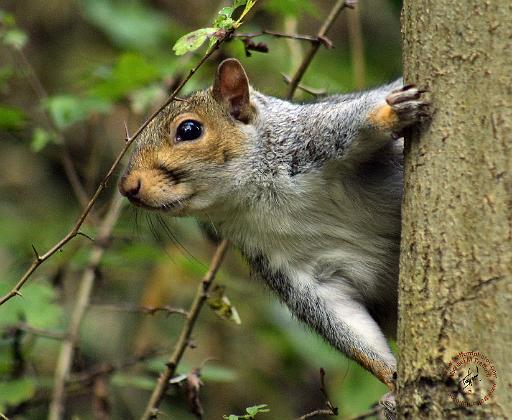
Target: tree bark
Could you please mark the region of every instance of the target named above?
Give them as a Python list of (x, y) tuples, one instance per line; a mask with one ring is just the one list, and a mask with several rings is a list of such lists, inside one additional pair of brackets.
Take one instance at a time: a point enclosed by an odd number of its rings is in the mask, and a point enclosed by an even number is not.
[(420, 132), (414, 133), (406, 141), (406, 150), (399, 294), (399, 325), (398, 418), (506, 418), (512, 415), (512, 323), (509, 317), (512, 311), (512, 3), (508, 0), (405, 0), (403, 9), (404, 75), (407, 83), (414, 83), (431, 91), (433, 115), (431, 123)]

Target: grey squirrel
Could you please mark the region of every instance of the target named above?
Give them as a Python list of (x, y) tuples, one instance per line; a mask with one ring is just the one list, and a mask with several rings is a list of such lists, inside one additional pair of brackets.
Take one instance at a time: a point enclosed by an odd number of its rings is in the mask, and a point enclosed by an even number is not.
[(395, 335), (397, 316), (397, 284), (401, 220), (402, 166), (403, 141), (398, 138), (404, 129), (417, 123), (427, 112), (428, 103), (422, 97), (423, 92), (413, 86), (402, 86), (401, 81), (366, 92), (331, 96), (313, 103), (298, 104), (267, 96), (253, 89), (240, 62), (234, 59), (228, 59), (219, 64), (212, 88), (194, 93), (184, 100), (171, 102), (143, 131), (119, 185), (120, 191), (135, 204), (149, 209), (165, 211), (174, 216), (191, 216), (214, 224), (216, 231), (240, 249), (254, 272), (270, 287), (298, 318), (307, 324), (331, 344), (364, 367), (394, 391), (397, 363), (384, 337)]

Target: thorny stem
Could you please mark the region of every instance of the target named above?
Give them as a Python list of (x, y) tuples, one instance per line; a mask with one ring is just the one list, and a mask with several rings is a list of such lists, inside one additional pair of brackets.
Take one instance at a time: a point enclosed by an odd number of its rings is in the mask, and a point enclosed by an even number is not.
[(131, 145), (158, 114), (172, 102), (183, 87), (203, 64), (219, 47), (224, 41), (231, 37), (234, 31), (234, 28), (224, 34), (207, 52), (196, 65), (180, 83), (169, 97), (137, 130), (132, 136), (128, 136), (124, 146), (115, 159), (110, 168), (98, 186), (96, 190), (78, 218), (75, 224), (68, 233), (45, 253), (41, 255), (37, 254), (32, 263), (13, 288), (7, 294), (0, 298), (0, 306), (15, 296), (21, 296), (20, 290), (39, 266), (57, 252), (71, 240), (79, 234), (79, 230), (96, 202), (99, 196), (107, 186), (110, 179), (122, 159)]
[(336, 414), (333, 414), (332, 410), (328, 409), (319, 409), (312, 412), (306, 414), (295, 419), (296, 420), (304, 420), (317, 416), (333, 416)]
[(227, 240), (223, 240), (218, 246), (211, 261), (209, 269), (199, 285), (194, 300), (188, 313), (187, 319), (181, 331), (180, 336), (172, 354), (169, 359), (163, 372), (161, 373), (144, 413), (141, 419), (146, 420), (157, 418), (159, 406), (169, 385), (169, 381), (175, 374), (178, 365), (185, 351), (189, 344), (192, 331), (201, 309), (206, 300), (213, 281), (227, 251), (229, 244)]
[[(286, 97), (288, 99), (292, 99), (299, 83), (310, 64), (317, 52), (321, 44), (317, 42), (311, 44), (310, 48), (289, 84), (288, 91)], [(319, 39), (325, 38), (328, 31), (341, 11), (346, 8), (353, 8), (355, 4), (355, 0), (338, 0), (329, 13), (329, 14), (319, 30), (316, 37)]]
[(259, 32), (251, 33), (241, 33), (233, 35), (234, 38), (253, 38), (262, 36), (267, 35), (276, 37), (281, 38), (285, 38), (303, 41), (307, 41), (311, 42), (315, 44), (321, 44), (329, 48), (333, 46), (328, 39), (324, 37), (307, 35), (287, 33), (280, 32), (268, 30), (265, 29)]
[(49, 338), (50, 339), (61, 340), (65, 338), (65, 334), (59, 331), (53, 331), (34, 327), (26, 323), (23, 322), (13, 325), (12, 329), (20, 330), (26, 333), (35, 335), (41, 337)]
[(66, 383), (69, 377), (75, 349), (81, 323), (87, 309), (92, 291), (96, 275), (96, 271), (106, 250), (106, 246), (119, 217), (124, 201), (120, 194), (116, 192), (111, 204), (110, 208), (104, 219), (99, 227), (98, 236), (91, 250), (87, 268), (84, 271), (79, 286), (79, 290), (73, 310), (68, 328), (67, 334), (61, 347), (56, 367), (53, 391), (53, 395), (49, 411), (49, 420), (57, 420), (63, 418), (65, 395), (65, 391)]
[(168, 305), (164, 306), (149, 307), (127, 304), (91, 304), (91, 306), (101, 310), (114, 311), (118, 312), (139, 313), (154, 315), (158, 312), (163, 312), (168, 316), (173, 314), (177, 314), (185, 317), (189, 314), (185, 309), (174, 307)]

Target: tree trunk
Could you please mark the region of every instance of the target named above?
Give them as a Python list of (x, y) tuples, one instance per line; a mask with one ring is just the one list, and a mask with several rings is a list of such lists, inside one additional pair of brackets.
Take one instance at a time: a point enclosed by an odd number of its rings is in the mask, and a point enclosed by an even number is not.
[(512, 2), (508, 0), (404, 0), (403, 31), (405, 80), (430, 90), (434, 113), (431, 123), (420, 133), (413, 133), (406, 143), (405, 186), (403, 209), (399, 303), (400, 317), (398, 339), (399, 350), (398, 393), (398, 418), (512, 418), (512, 321), (508, 318), (512, 311)]

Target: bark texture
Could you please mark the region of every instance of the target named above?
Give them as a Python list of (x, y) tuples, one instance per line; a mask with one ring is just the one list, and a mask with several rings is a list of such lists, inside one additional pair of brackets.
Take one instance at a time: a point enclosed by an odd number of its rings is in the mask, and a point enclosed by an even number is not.
[[(405, 81), (430, 89), (434, 113), (431, 124), (420, 133), (413, 133), (406, 143), (406, 166), (399, 300), (400, 319), (398, 338), (399, 352), (398, 390), (399, 418), (512, 418), (512, 105), (512, 2), (503, 0), (405, 0), (402, 17)], [(480, 352), (462, 355), (449, 367), (452, 358), (461, 352)]]

